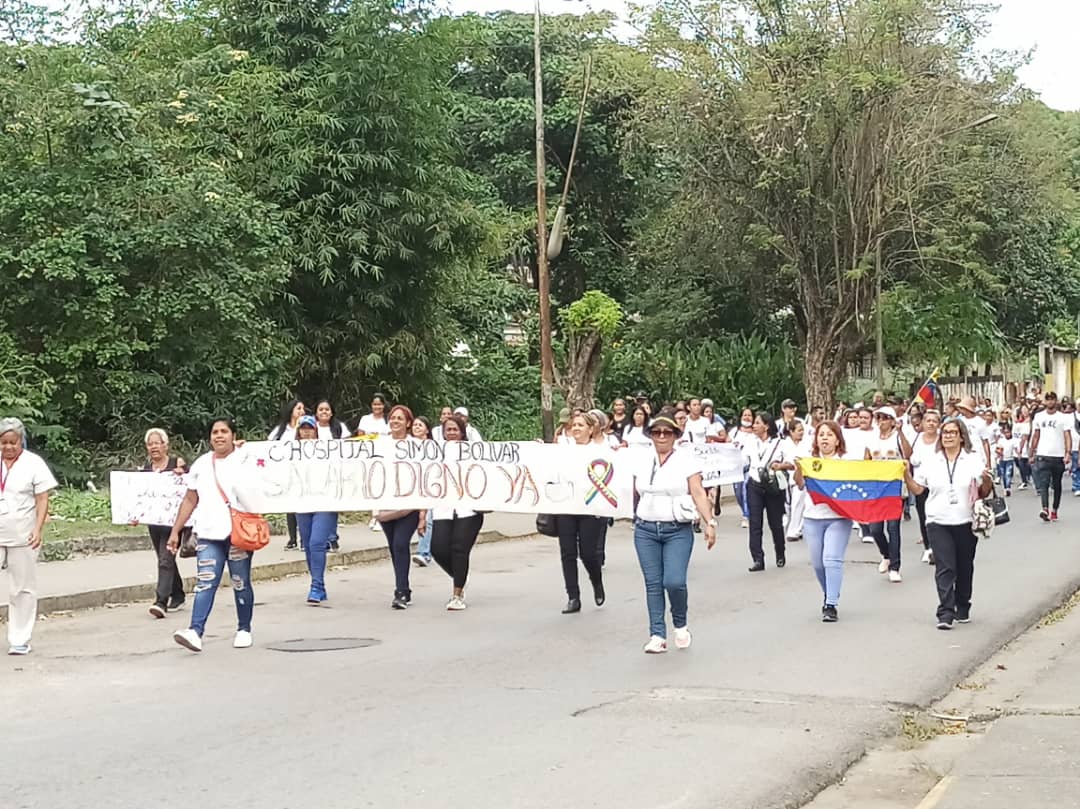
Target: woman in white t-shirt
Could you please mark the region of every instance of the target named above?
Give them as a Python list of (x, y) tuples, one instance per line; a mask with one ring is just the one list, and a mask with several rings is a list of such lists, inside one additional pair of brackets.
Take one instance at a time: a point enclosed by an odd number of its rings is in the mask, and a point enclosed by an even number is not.
[[(607, 518), (583, 514), (560, 514), (554, 516), (559, 544), (563, 577), (568, 600), (562, 614), (573, 614), (581, 611), (581, 599), (578, 564), (579, 558), (589, 577), (592, 586), (596, 607), (602, 606), (606, 598), (602, 577), (604, 541), (608, 524)], [(572, 417), (569, 431), (576, 446), (601, 444), (606, 449), (605, 432), (598, 417), (602, 411), (591, 410)], [(600, 450), (602, 458), (611, 454)]]
[[(886, 406), (878, 409), (875, 414), (878, 430), (867, 439), (866, 447), (872, 460), (904, 460), (910, 456), (911, 447), (897, 424), (897, 414), (892, 407)], [(882, 557), (878, 569), (879, 573), (887, 574), (890, 582), (899, 583), (903, 580), (900, 572), (901, 562), (901, 520), (884, 521), (870, 524), (870, 533), (874, 540)]]
[(777, 568), (786, 566), (786, 548), (784, 532), (784, 515), (786, 496), (786, 475), (777, 475), (793, 468), (792, 459), (786, 458), (774, 419), (768, 412), (759, 411), (753, 420), (754, 441), (744, 443), (743, 455), (748, 468), (748, 480), (746, 486), (746, 496), (749, 514), (749, 550), (753, 563), (748, 572), (760, 572), (765, 570), (763, 543), (764, 526), (767, 521), (772, 538)]
[[(411, 538), (416, 533), (424, 534), (426, 527), (426, 511), (406, 510), (379, 510), (374, 515), (386, 537), (395, 578), (395, 585), (391, 608), (404, 611), (411, 601), (410, 573), (411, 565)], [(408, 407), (399, 404), (390, 409), (387, 419), (390, 431), (389, 436), (396, 441), (416, 441), (410, 434), (414, 416)]]
[[(837, 608), (841, 591), (845, 553), (851, 532), (852, 521), (835, 513), (828, 504), (816, 504), (808, 502), (804, 511), (803, 532), (812, 566), (823, 593), (822, 622), (836, 622), (838, 618)], [(812, 457), (839, 460), (846, 459), (843, 431), (835, 421), (826, 421), (816, 427)], [(805, 479), (797, 465), (794, 476), (797, 487), (805, 491)]]
[(1011, 426), (1007, 424), (1002, 427), (1000, 436), (995, 443), (993, 448), (996, 460), (998, 474), (1005, 491), (1005, 496), (1011, 496), (1013, 469), (1018, 448), (1018, 441), (1013, 434)]
[(648, 654), (666, 653), (665, 589), (670, 602), (676, 647), (683, 650), (690, 646), (692, 638), (687, 622), (688, 597), (687, 573), (694, 540), (692, 521), (698, 516), (704, 526), (707, 547), (711, 549), (715, 543), (717, 523), (702, 484), (702, 478), (696, 457), (692, 453), (674, 449), (681, 432), (673, 417), (663, 413), (652, 421), (649, 428), (654, 449), (634, 455), (633, 480), (635, 502), (634, 545), (644, 577), (651, 635), (643, 649)]
[[(941, 413), (936, 409), (928, 409), (923, 416), (920, 432), (911, 443), (910, 463), (913, 471), (917, 471), (921, 465), (929, 460), (939, 452), (939, 432), (941, 421)], [(926, 563), (933, 564), (933, 557), (926, 531), (926, 516), (925, 505), (928, 494), (925, 492), (915, 496), (915, 501), (920, 531), (920, 540), (924, 550), (921, 561)]]
[[(728, 433), (730, 442), (734, 444), (745, 454), (745, 448), (756, 440), (753, 429), (754, 417), (754, 411), (750, 407), (746, 407), (741, 410), (739, 425)], [(744, 469), (744, 477), (743, 482), (733, 484), (734, 495), (742, 513), (742, 519), (740, 527), (745, 528), (749, 527), (749, 505), (746, 492), (748, 465)]]
[(914, 473), (906, 472), (906, 484), (917, 494), (926, 491), (927, 533), (934, 553), (936, 582), (939, 598), (937, 613), (937, 629), (952, 630), (954, 620), (963, 623), (969, 622), (973, 582), (974, 560), (978, 541), (972, 529), (972, 507), (975, 499), (989, 495), (993, 487), (992, 477), (986, 468), (982, 452), (973, 452), (965, 424), (959, 418), (944, 421), (940, 431), (940, 454), (932, 456)]
[(349, 431), (345, 424), (336, 418), (336, 412), (329, 400), (323, 399), (317, 403), (315, 410), (315, 416), (317, 424), (318, 439), (344, 439), (349, 437)]
[(1017, 448), (1016, 465), (1020, 475), (1021, 481), (1018, 487), (1019, 490), (1026, 490), (1032, 482), (1032, 472), (1027, 453), (1031, 431), (1031, 425), (1028, 408), (1021, 404), (1016, 411), (1013, 426), (1013, 434), (1018, 443)]
[[(295, 439), (295, 432), (300, 419), (306, 414), (306, 407), (303, 402), (296, 398), (285, 403), (282, 407), (278, 421), (266, 438), (271, 441), (291, 441)], [(288, 539), (285, 549), (290, 550), (296, 549), (298, 544), (298, 531), (296, 514), (287, 512), (286, 517)], [(299, 550), (304, 551), (303, 544)]]
[(644, 407), (637, 405), (633, 410), (631, 416), (631, 422), (624, 431), (622, 438), (622, 447), (652, 447), (652, 442), (648, 434), (649, 417)]
[(30, 642), (37, 614), (36, 562), (48, 511), (49, 493), (57, 487), (57, 482), (42, 457), (24, 448), (26, 431), (22, 422), (16, 418), (0, 418), (0, 555), (6, 563), (9, 578), (8, 653), (12, 655), (25, 655), (31, 652)]
[(387, 406), (386, 397), (381, 393), (375, 393), (372, 397), (369, 413), (361, 417), (353, 434), (359, 436), (368, 435), (390, 435), (390, 429), (386, 416)]
[(231, 546), (232, 521), (230, 507), (244, 510), (236, 489), (244, 477), (244, 451), (238, 448), (236, 426), (231, 419), (221, 418), (212, 422), (210, 432), (211, 451), (198, 458), (190, 467), (187, 480), (188, 491), (182, 501), (168, 541), (168, 548), (175, 553), (179, 546), (180, 533), (189, 520), (194, 516), (193, 528), (198, 540), (196, 552), (198, 574), (196, 580), (190, 627), (173, 633), (177, 643), (194, 652), (202, 652), (202, 639), (226, 563), (232, 580), (238, 623), (233, 648), (249, 648), (253, 641), (251, 634), (254, 600), (251, 578), (252, 553)]
[[(786, 491), (787, 503), (787, 518), (785, 528), (785, 537), (787, 542), (799, 541), (803, 535), (806, 494), (804, 490), (795, 484), (794, 475), (789, 475)], [(794, 471), (796, 459), (811, 456), (813, 448), (813, 438), (807, 439), (807, 432), (803, 420), (795, 419), (788, 427), (787, 435), (782, 444), (782, 449), (785, 460), (784, 468)]]

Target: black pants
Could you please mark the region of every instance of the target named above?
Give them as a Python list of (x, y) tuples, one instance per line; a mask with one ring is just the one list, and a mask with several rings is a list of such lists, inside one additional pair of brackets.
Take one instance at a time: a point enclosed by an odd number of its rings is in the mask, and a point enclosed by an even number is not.
[(419, 512), (411, 512), (405, 516), (394, 520), (379, 523), (386, 537), (395, 576), (395, 597), (399, 596), (407, 598), (411, 596), (409, 576), (411, 564), (411, 540), (417, 529), (419, 518)]
[(149, 525), (149, 534), (157, 559), (158, 574), (155, 599), (155, 604), (160, 606), (177, 605), (185, 600), (185, 596), (183, 579), (178, 569), (175, 555), (168, 550), (167, 545), (171, 530), (168, 526)]
[[(1036, 464), (1034, 472), (1036, 486), (1040, 496), (1043, 509), (1051, 508), (1054, 512), (1059, 509), (1062, 497), (1062, 478), (1065, 472), (1064, 457), (1036, 456)], [(1049, 505), (1049, 492), (1052, 487), (1053, 493), (1052, 507)]]
[(759, 484), (750, 479), (747, 484), (747, 491), (749, 515), (749, 548), (752, 559), (755, 563), (764, 562), (763, 540), (764, 518), (767, 520), (772, 537), (777, 560), (785, 558), (786, 549), (783, 523), (785, 507), (785, 495), (783, 491), (770, 493)]
[(916, 495), (915, 499), (919, 525), (921, 540), (926, 549), (930, 549), (926, 531), (926, 518), (925, 505), (929, 494), (928, 490), (924, 490), (922, 494)]
[(579, 555), (593, 585), (602, 580), (601, 543), (606, 533), (608, 519), (582, 515), (556, 515), (556, 520), (564, 581), (567, 594), (569, 599), (580, 599), (578, 560)]
[(889, 560), (889, 570), (900, 571), (901, 536), (899, 520), (891, 520), (886, 522), (877, 522), (870, 525), (870, 532), (874, 539), (882, 558)]
[(928, 523), (927, 534), (935, 561), (935, 577), (939, 601), (937, 616), (939, 620), (950, 621), (967, 615), (970, 611), (973, 580), (974, 561), (978, 540), (972, 531), (970, 523), (958, 525), (943, 525)]
[(452, 576), (454, 589), (464, 589), (469, 570), (469, 557), (483, 524), (483, 515), (475, 514), (468, 517), (455, 517), (451, 519), (436, 519), (433, 524), (431, 547), (432, 556), (442, 569)]
[(288, 513), (286, 516), (287, 528), (289, 539), (289, 544), (295, 546), (297, 542), (298, 530), (296, 515), (295, 513)]

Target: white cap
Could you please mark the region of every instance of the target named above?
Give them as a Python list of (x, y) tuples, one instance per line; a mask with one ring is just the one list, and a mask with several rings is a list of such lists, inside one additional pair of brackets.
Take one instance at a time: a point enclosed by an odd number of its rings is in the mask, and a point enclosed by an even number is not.
[(703, 398), (700, 403), (702, 407), (709, 406), (714, 406), (714, 402), (708, 398)]
[(453, 411), (455, 415), (460, 415), (465, 417), (469, 417), (469, 412), (467, 408), (463, 406), (460, 406)]
[(881, 415), (885, 415), (894, 420), (896, 420), (897, 416), (895, 409), (889, 406), (884, 406), (877, 409), (874, 413)]

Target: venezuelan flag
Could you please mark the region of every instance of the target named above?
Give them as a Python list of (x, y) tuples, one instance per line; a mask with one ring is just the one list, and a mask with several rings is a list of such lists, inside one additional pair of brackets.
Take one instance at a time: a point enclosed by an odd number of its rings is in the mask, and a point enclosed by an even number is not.
[(828, 459), (811, 457), (798, 460), (804, 478), (807, 493), (814, 504), (828, 504), (837, 514), (859, 523), (869, 523), (900, 519), (902, 512), (902, 485), (906, 461)]

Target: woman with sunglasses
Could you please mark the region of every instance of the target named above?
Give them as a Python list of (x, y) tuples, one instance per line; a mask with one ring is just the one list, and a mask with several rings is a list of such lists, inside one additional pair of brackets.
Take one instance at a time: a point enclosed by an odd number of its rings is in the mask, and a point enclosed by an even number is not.
[[(891, 407), (886, 406), (878, 409), (874, 415), (878, 428), (877, 434), (872, 436), (866, 444), (872, 460), (901, 460), (910, 457), (911, 447), (903, 433), (898, 427), (896, 411)], [(901, 560), (901, 520), (884, 521), (870, 524), (870, 533), (876, 543), (882, 558), (878, 568), (879, 573), (888, 575), (889, 581), (893, 583), (903, 582), (900, 572)]]
[(705, 527), (704, 535), (709, 549), (715, 545), (717, 523), (702, 484), (702, 475), (695, 456), (689, 452), (675, 450), (675, 443), (681, 433), (672, 416), (665, 412), (653, 420), (649, 428), (653, 449), (642, 453), (635, 463), (633, 478), (635, 503), (634, 544), (644, 578), (651, 636), (643, 648), (648, 655), (667, 652), (665, 609), (665, 590), (670, 601), (676, 648), (687, 649), (693, 638), (687, 625), (688, 594), (687, 589), (687, 573), (694, 540), (692, 522), (698, 516)]
[[(568, 599), (562, 614), (575, 614), (581, 611), (578, 563), (579, 557), (591, 581), (596, 607), (602, 606), (606, 599), (602, 578), (602, 564), (601, 559), (608, 518), (576, 514), (559, 514), (555, 518), (559, 543), (564, 583)], [(597, 436), (603, 436), (596, 410), (575, 415), (571, 421), (570, 432), (576, 445), (581, 446), (595, 444)]]
[(927, 533), (935, 559), (935, 578), (938, 592), (937, 627), (942, 630), (952, 630), (954, 622), (969, 623), (973, 582), (974, 560), (978, 541), (972, 529), (972, 508), (974, 499), (988, 496), (993, 488), (992, 477), (981, 451), (974, 453), (964, 422), (958, 418), (945, 421), (940, 431), (939, 453), (932, 456), (914, 473), (907, 471), (905, 476), (908, 487), (918, 495), (927, 492), (926, 506)]

